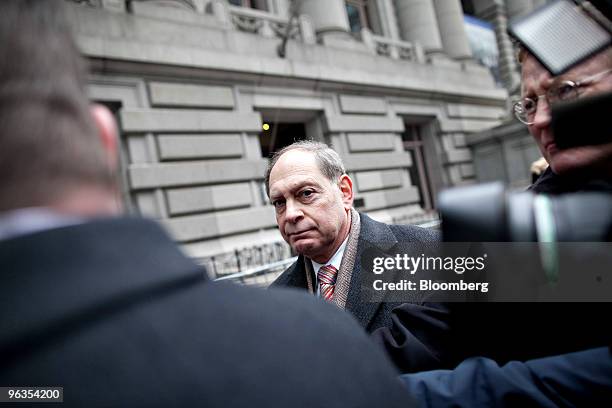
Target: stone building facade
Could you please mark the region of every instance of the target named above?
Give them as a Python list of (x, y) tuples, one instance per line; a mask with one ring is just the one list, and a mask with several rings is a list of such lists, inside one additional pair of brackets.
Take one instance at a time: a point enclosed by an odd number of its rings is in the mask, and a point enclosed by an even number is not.
[(506, 116), (507, 91), (496, 86), (489, 71), (472, 60), (463, 25), (462, 3), (458, 0), (295, 0), (83, 0), (69, 2), (76, 38), (91, 67), (88, 88), (91, 98), (112, 108), (120, 122), (124, 199), (129, 210), (160, 220), (189, 255), (206, 260), (216, 274), (235, 272), (290, 256), (275, 226), (274, 212), (263, 192), (262, 180), (269, 153), (297, 139), (310, 138), (330, 143), (342, 156), (355, 183), (357, 208), (382, 221), (399, 223), (432, 218), (437, 191), (444, 187), (474, 182), (475, 170), (465, 137), (500, 124)]

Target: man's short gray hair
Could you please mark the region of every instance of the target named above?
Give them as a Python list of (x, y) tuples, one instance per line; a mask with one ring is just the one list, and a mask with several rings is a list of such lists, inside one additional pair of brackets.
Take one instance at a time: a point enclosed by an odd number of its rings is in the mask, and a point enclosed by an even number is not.
[(265, 173), (265, 182), (266, 194), (270, 197), (270, 188), (269, 184), (271, 170), (283, 154), (293, 150), (301, 150), (309, 152), (314, 155), (321, 173), (329, 179), (333, 184), (337, 181), (339, 177), (346, 173), (344, 165), (338, 153), (336, 152), (326, 144), (321, 142), (310, 140), (302, 140), (289, 145), (274, 153), (270, 160)]

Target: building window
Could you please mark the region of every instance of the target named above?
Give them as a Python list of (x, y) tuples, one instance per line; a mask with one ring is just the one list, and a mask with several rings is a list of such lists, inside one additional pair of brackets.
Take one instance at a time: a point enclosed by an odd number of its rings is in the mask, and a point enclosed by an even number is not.
[(267, 0), (228, 0), (230, 5), (241, 7), (249, 8), (267, 11), (268, 9), (267, 4)]
[(349, 24), (351, 32), (357, 33), (361, 31), (362, 28), (371, 28), (368, 19), (368, 0), (347, 0), (345, 3), (348, 16)]
[(425, 159), (424, 146), (421, 134), (422, 130), (419, 126), (406, 124), (406, 129), (402, 136), (404, 150), (410, 153), (412, 160), (412, 165), (409, 169), (409, 172), (412, 184), (418, 189), (420, 198), (420, 204), (423, 209), (428, 210), (433, 210), (433, 203), (432, 190)]
[(472, 0), (461, 0), (461, 1), (462, 8), (464, 15), (476, 16), (475, 12), (474, 1)]
[(282, 123), (268, 123), (268, 128), (264, 127), (264, 131), (260, 133), (259, 138), (261, 149), (262, 157), (269, 158), (277, 151), (297, 141), (306, 139), (306, 132), (304, 123)]

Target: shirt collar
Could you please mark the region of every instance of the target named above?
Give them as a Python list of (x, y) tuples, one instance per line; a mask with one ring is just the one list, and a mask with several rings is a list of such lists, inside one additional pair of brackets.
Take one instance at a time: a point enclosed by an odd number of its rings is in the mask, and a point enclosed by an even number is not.
[(318, 263), (313, 260), (310, 260), (312, 264), (315, 277), (321, 267), (327, 265), (331, 265), (339, 271), (340, 267), (345, 249), (348, 241), (348, 234), (347, 236), (341, 245), (335, 253), (328, 262), (322, 264)]
[(81, 218), (56, 212), (50, 209), (42, 207), (29, 207), (0, 213), (0, 240), (15, 238), (19, 236), (56, 228), (78, 224), (85, 222)]

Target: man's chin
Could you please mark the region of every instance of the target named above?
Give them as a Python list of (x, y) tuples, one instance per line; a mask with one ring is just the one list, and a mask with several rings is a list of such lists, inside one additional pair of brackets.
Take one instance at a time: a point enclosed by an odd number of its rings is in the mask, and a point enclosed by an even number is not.
[(571, 175), (574, 171), (574, 166), (571, 165), (567, 163), (565, 163), (561, 161), (551, 161), (549, 165), (551, 169), (555, 174), (563, 176)]
[(315, 253), (316, 253), (315, 248), (316, 250), (316, 243), (310, 240), (301, 240), (292, 244), (293, 250), (297, 253), (305, 256), (309, 258)]
[(549, 164), (551, 169), (555, 174), (563, 176), (568, 176), (584, 174), (591, 172), (594, 164), (592, 159), (574, 151), (576, 149), (570, 149), (563, 151), (557, 151), (549, 160)]

